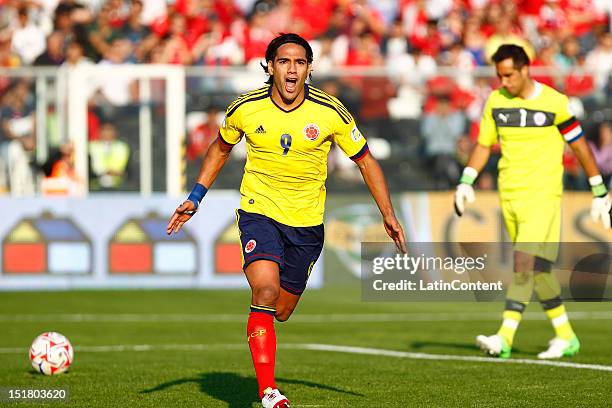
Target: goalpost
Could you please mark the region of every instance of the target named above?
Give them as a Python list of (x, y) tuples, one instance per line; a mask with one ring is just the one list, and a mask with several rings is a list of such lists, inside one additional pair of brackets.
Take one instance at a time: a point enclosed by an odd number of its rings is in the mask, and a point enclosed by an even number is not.
[(88, 138), (87, 113), (88, 93), (92, 83), (96, 83), (101, 79), (110, 79), (119, 77), (133, 79), (139, 81), (140, 106), (139, 117), (140, 168), (140, 193), (147, 195), (152, 193), (152, 135), (151, 124), (152, 116), (150, 104), (150, 79), (165, 79), (166, 145), (166, 193), (173, 196), (180, 195), (184, 190), (182, 168), (182, 148), (185, 137), (185, 71), (182, 66), (168, 65), (127, 65), (105, 66), (94, 65), (76, 67), (68, 77), (68, 107), (67, 111), (68, 125), (68, 139), (74, 143), (76, 172), (83, 191), (88, 192)]

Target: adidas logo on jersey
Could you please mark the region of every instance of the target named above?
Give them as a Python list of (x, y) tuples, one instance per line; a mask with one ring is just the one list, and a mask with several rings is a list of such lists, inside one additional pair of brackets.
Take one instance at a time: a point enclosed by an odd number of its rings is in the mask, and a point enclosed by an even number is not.
[(262, 134), (266, 133), (266, 132), (262, 125), (260, 125), (255, 131), (256, 134)]

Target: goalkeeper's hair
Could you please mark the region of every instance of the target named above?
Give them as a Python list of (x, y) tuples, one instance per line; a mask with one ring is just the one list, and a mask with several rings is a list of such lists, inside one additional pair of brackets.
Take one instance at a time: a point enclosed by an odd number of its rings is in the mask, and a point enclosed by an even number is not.
[(269, 75), (269, 78), (266, 82), (268, 84), (273, 84), (273, 75), (269, 74), (267, 64), (270, 60), (273, 62), (277, 54), (278, 49), (283, 45), (289, 43), (293, 43), (303, 47), (305, 49), (307, 61), (310, 65), (313, 61), (313, 52), (309, 43), (299, 35), (294, 33), (283, 33), (275, 38), (268, 44), (265, 55), (266, 63), (261, 65), (265, 73)]
[(530, 62), (529, 58), (523, 47), (513, 44), (502, 44), (492, 56), (492, 62), (498, 63), (506, 59), (511, 58), (515, 69), (520, 69), (524, 66), (529, 66)]

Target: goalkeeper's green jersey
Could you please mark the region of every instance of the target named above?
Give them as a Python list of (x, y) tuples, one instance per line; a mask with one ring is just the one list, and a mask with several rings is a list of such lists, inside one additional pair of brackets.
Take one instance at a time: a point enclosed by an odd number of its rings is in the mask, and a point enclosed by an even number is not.
[(500, 141), (501, 145), (501, 158), (499, 162), (499, 190), (502, 201), (520, 198), (539, 196), (560, 196), (563, 188), (562, 182), (563, 168), (562, 160), (565, 142), (571, 143), (582, 137), (583, 133), (579, 123), (570, 111), (568, 98), (550, 87), (534, 81), (535, 89), (531, 98), (527, 99), (512, 96), (503, 88), (493, 91), (487, 100), (483, 113), (478, 141), (481, 145), (489, 147)]

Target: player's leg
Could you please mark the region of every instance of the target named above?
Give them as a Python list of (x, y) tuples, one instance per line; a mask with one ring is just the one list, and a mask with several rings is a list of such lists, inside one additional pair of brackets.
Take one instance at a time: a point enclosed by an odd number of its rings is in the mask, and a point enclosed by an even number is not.
[(288, 227), (281, 224), (278, 228), (282, 231), (282, 235), (285, 244), (284, 251), (284, 261), (280, 277), (280, 295), (277, 304), (277, 310), (276, 319), (279, 321), (286, 321), (294, 311), (306, 286), (311, 272), (323, 248), (324, 234), (324, 230), (323, 225), (311, 227)]
[(299, 301), (301, 296), (289, 292), (281, 287), (278, 299), (276, 305), (276, 319), (281, 322), (287, 321), (295, 309)]
[(552, 324), (555, 332), (555, 338), (549, 342), (549, 349), (538, 354), (539, 358), (547, 359), (552, 358), (559, 358), (565, 356), (571, 356), (577, 353), (580, 348), (580, 343), (572, 328), (564, 305), (560, 296), (561, 292), (560, 284), (553, 273), (550, 261), (538, 258), (536, 262), (535, 289), (542, 307)]
[[(476, 338), (477, 345), (489, 355), (510, 358), (513, 341), (524, 311), (532, 295), (533, 287), (533, 273), (534, 257), (526, 252), (516, 250), (513, 254), (513, 279), (506, 294), (505, 308), (502, 314), (502, 323), (496, 334), (489, 336), (481, 335)], [(522, 221), (515, 201), (504, 200), (501, 205), (505, 226), (511, 240), (516, 243)]]
[[(276, 338), (274, 324), (274, 318), (276, 311), (276, 303), (279, 296), (280, 285), (279, 280), (279, 267), (277, 263), (269, 260), (258, 260), (249, 264), (245, 271), (250, 286), (252, 291), (251, 308), (247, 325), (247, 337), (258, 382), (259, 397), (269, 399), (270, 395), (281, 395), (277, 390), (274, 377), (276, 346)], [(273, 404), (272, 407), (283, 405)]]
[(555, 337), (549, 343), (549, 349), (537, 355), (540, 358), (548, 359), (574, 355), (580, 350), (580, 343), (572, 328), (564, 305), (561, 298), (561, 287), (552, 270), (552, 260), (557, 259), (558, 243), (560, 236), (560, 200), (554, 199), (545, 205), (550, 209), (551, 219), (548, 233), (544, 240), (542, 251), (542, 256), (536, 258), (534, 283), (536, 293), (544, 311), (550, 320), (555, 332)]
[(534, 256), (530, 254), (520, 251), (514, 251), (513, 256), (514, 264), (513, 279), (508, 288), (506, 295), (505, 307), (502, 316), (502, 322), (496, 334), (489, 336), (477, 336), (477, 345), (484, 351), (493, 356), (497, 356), (509, 359), (515, 335), (522, 318), (524, 311), (532, 295), (534, 284), (533, 276)]
[(257, 378), (259, 395), (262, 400), (262, 405), (267, 408), (288, 406), (288, 401), (277, 389), (274, 379), (276, 344), (276, 338), (274, 324), (274, 317), (276, 313), (276, 303), (279, 297), (280, 285), (279, 277), (283, 256), (282, 240), (271, 219), (261, 215), (248, 213), (239, 210), (237, 214), (237, 221), (240, 232), (244, 271), (252, 291), (250, 312), (247, 324), (247, 338)]

